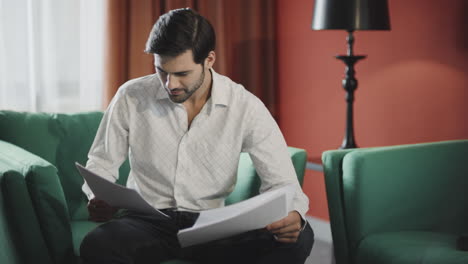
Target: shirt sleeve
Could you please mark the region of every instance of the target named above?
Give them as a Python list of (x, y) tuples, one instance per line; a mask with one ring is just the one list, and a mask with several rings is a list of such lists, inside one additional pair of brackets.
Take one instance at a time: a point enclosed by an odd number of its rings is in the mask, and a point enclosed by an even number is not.
[(305, 215), (308, 210), (308, 198), (303, 192), (299, 184), (295, 170), (284, 138), (277, 124), (265, 106), (259, 99), (255, 97), (252, 109), (248, 117), (248, 123), (246, 130), (243, 146), (243, 151), (248, 152), (261, 179), (260, 193), (277, 188), (293, 183), (296, 187), (296, 191), (293, 201), (293, 206), (292, 210), (296, 210), (304, 220)]
[[(110, 181), (115, 182), (119, 176), (119, 169), (121, 165), (126, 159), (128, 155), (129, 143), (128, 144), (129, 126), (128, 106), (126, 100), (126, 99), (120, 89), (119, 91), (113, 99), (105, 112), (98, 129), (94, 141), (88, 154), (88, 159), (86, 167), (98, 175)], [(86, 182), (85, 182), (82, 188), (82, 190), (90, 200), (95, 196), (90, 189)]]

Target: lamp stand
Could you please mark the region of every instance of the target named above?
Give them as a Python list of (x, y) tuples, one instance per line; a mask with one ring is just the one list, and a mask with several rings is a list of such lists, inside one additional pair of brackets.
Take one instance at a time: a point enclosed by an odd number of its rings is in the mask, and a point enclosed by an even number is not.
[(346, 92), (347, 110), (346, 124), (346, 128), (345, 137), (340, 148), (341, 149), (357, 148), (357, 146), (354, 137), (353, 116), (353, 112), (354, 92), (357, 88), (358, 82), (355, 78), (354, 64), (360, 60), (366, 58), (366, 56), (355, 56), (353, 53), (353, 45), (354, 43), (353, 30), (348, 31), (347, 44), (347, 55), (342, 55), (334, 56), (338, 59), (344, 62), (346, 66), (345, 75), (345, 79), (342, 80), (342, 85)]

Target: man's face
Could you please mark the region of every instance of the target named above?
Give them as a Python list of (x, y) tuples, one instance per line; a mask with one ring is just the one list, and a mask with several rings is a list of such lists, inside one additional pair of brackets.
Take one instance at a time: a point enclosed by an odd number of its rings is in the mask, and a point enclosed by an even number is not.
[(187, 51), (175, 57), (162, 56), (154, 54), (156, 71), (166, 90), (171, 100), (176, 103), (183, 103), (202, 86), (205, 78), (205, 73), (204, 66), (200, 64), (196, 64), (193, 60), (192, 50), (187, 50)]

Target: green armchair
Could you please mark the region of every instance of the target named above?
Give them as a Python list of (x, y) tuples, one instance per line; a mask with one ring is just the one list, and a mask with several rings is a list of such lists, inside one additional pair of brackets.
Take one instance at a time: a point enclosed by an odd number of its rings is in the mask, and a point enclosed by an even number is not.
[[(102, 112), (92, 112), (72, 114), (29, 113), (8, 111), (0, 111), (0, 181), (1, 185), (0, 208), (0, 235), (0, 245), (12, 242), (10, 247), (1, 247), (8, 249), (0, 254), (0, 263), (39, 263), (43, 264), (54, 263), (79, 263), (79, 246), (85, 235), (98, 224), (88, 221), (87, 200), (81, 189), (83, 180), (74, 167), (74, 162), (86, 163), (87, 155), (102, 117)], [(260, 183), (248, 154), (242, 152), (238, 170), (238, 178), (235, 189), (227, 199), (225, 203), (230, 204), (249, 198), (257, 194)], [(289, 151), (300, 183), (302, 184), (306, 161), (306, 154), (304, 150), (290, 147)], [(125, 184), (129, 170), (129, 165), (126, 161), (120, 168), (119, 184)], [(164, 264), (180, 264), (185, 262), (174, 260)]]
[(455, 264), (468, 263), (468, 252), (456, 250), (456, 241), (459, 235), (468, 233), (468, 158), (468, 140), (451, 141), (362, 149), (325, 151), (322, 156), (324, 168), (331, 226), (336, 260), (336, 264), (368, 264), (372, 263), (387, 264), (407, 264), (411, 263), (432, 264)]

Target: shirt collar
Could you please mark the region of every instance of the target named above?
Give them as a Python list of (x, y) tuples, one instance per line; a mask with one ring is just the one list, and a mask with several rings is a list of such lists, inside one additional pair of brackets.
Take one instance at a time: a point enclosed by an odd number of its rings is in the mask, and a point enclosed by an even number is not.
[(153, 79), (154, 85), (156, 88), (156, 96), (155, 94), (156, 100), (161, 100), (166, 99), (170, 100), (169, 96), (164, 88), (164, 86), (162, 82), (158, 76), (157, 77), (157, 73), (153, 74)]
[(212, 74), (212, 82), (211, 97), (213, 105), (219, 105), (228, 106), (230, 92), (226, 87), (225, 81), (222, 76), (217, 73), (212, 69), (210, 69), (210, 70)]

